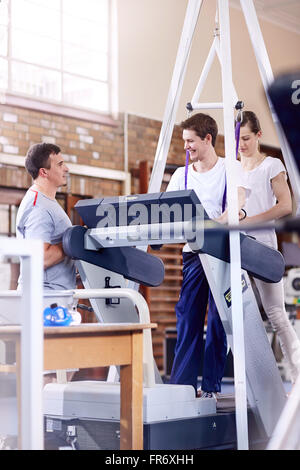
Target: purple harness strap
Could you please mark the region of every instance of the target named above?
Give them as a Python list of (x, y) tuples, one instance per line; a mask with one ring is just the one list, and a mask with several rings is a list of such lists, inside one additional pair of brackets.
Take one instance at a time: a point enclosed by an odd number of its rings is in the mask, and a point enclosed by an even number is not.
[(188, 171), (189, 155), (189, 153), (187, 149), (186, 151), (186, 156), (185, 171), (185, 191), (187, 188), (187, 183)]

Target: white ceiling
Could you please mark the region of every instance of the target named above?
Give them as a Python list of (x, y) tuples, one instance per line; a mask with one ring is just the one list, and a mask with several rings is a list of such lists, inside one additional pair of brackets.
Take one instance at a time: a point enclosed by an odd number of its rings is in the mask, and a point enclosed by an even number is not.
[[(258, 17), (271, 22), (287, 29), (293, 32), (300, 34), (300, 0), (254, 0), (254, 3)], [(237, 7), (240, 5), (240, 0), (231, 0), (231, 5)]]

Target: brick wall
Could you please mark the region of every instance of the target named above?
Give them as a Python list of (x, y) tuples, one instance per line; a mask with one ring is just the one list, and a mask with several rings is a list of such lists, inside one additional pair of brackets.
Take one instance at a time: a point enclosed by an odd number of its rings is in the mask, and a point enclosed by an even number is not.
[[(66, 162), (116, 170), (124, 170), (124, 115), (120, 114), (119, 119), (114, 121), (113, 125), (101, 124), (94, 122), (47, 113), (6, 105), (0, 105), (0, 152), (14, 156), (25, 156), (29, 146), (35, 143), (45, 141), (53, 143), (61, 147)], [(155, 155), (161, 127), (160, 121), (133, 115), (128, 115), (128, 158), (129, 170), (139, 169), (139, 161), (148, 160), (151, 169)], [(72, 175), (67, 190), (73, 194), (94, 196), (105, 195), (117, 195), (122, 194), (122, 184), (118, 181)], [(0, 170), (0, 185), (19, 188), (26, 188), (32, 183), (24, 169), (3, 167)], [(180, 128), (175, 126), (168, 156), (168, 164), (184, 165), (185, 157)], [(138, 180), (132, 179), (132, 193), (138, 192)]]
[[(66, 162), (118, 170), (124, 170), (124, 115), (115, 121), (113, 126), (46, 113), (1, 104), (0, 111), (0, 152), (14, 156), (25, 156), (29, 146), (35, 143), (45, 141), (53, 143), (61, 147)], [(140, 160), (148, 160), (152, 163), (154, 159), (161, 126), (161, 122), (137, 116), (129, 115), (128, 120), (128, 147), (129, 169), (138, 168)], [(72, 175), (68, 190), (73, 194), (94, 196), (105, 195), (118, 195), (122, 193), (122, 184), (116, 181)], [(30, 178), (22, 168), (1, 167), (0, 172), (0, 185), (21, 188), (27, 188), (31, 182)], [(173, 163), (181, 164), (183, 153), (179, 131), (174, 129), (175, 140), (170, 149), (170, 156)], [(137, 182), (133, 181), (133, 193)]]
[[(25, 156), (30, 145), (43, 141), (54, 143), (60, 147), (67, 163), (71, 163), (118, 170), (123, 170), (124, 160), (124, 141), (123, 122), (122, 118), (114, 122), (114, 126), (103, 125), (98, 123), (25, 109), (6, 105), (0, 105), (0, 152), (14, 156)], [(72, 175), (68, 189), (72, 194), (97, 196), (101, 194), (108, 195), (112, 194), (117, 195), (122, 192), (122, 184), (118, 181), (108, 180)], [(5, 167), (0, 168), (0, 185), (21, 188), (30, 186), (31, 180), (23, 169)]]
[(115, 127), (112, 129), (107, 126), (95, 123), (52, 114), (48, 114), (30, 110), (2, 105), (0, 109), (1, 127), (0, 148), (2, 152), (21, 155), (25, 155), (29, 145), (36, 142), (45, 141), (57, 144), (64, 150), (69, 162), (122, 170), (123, 156), (123, 127), (121, 121), (115, 121)]
[[(132, 168), (137, 167), (140, 160), (148, 160), (151, 165), (154, 160), (162, 123), (161, 121), (140, 117), (133, 115), (128, 115), (128, 141), (129, 167)], [(184, 160), (184, 153), (181, 135), (181, 131), (179, 127), (175, 126), (168, 156), (168, 163), (181, 165)]]

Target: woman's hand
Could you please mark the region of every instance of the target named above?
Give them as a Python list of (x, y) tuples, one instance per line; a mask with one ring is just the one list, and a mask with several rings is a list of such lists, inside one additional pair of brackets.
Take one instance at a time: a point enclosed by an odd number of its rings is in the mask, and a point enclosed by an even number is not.
[(228, 211), (227, 209), (218, 217), (219, 218), (213, 219), (217, 222), (224, 225), (227, 223), (228, 223)]

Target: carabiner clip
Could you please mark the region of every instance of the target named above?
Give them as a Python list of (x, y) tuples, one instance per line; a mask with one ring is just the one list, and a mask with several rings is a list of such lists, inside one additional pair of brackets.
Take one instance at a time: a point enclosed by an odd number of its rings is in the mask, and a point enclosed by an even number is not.
[(241, 123), (243, 119), (243, 114), (242, 110), (244, 106), (244, 103), (242, 101), (238, 101), (235, 106), (235, 109), (238, 110), (237, 117), (236, 115), (235, 121)]

